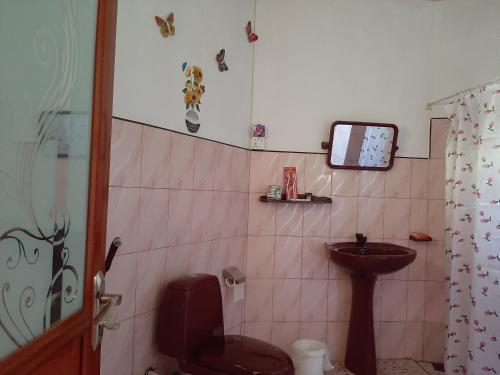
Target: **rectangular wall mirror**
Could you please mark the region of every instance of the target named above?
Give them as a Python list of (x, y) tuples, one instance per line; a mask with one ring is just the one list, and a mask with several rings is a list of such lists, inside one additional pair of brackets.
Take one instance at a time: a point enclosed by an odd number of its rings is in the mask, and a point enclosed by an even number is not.
[(347, 121), (336, 121), (331, 126), (327, 161), (330, 168), (376, 170), (385, 171), (392, 168), (397, 147), (397, 142), (398, 130), (397, 126), (392, 124), (359, 122)]

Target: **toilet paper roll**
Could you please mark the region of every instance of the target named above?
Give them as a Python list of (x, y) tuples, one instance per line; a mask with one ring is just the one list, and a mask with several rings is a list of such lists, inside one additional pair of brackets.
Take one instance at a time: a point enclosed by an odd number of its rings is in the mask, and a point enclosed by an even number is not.
[(233, 287), (231, 288), (233, 291), (233, 302), (237, 302), (243, 300), (245, 295), (245, 283), (240, 283), (242, 284), (237, 284)]

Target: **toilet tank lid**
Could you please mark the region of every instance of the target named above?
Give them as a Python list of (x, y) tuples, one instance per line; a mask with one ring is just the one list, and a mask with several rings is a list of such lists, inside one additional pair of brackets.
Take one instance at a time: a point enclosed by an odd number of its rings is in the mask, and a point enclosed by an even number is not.
[(172, 281), (168, 284), (168, 288), (181, 291), (188, 292), (204, 288), (214, 283), (218, 283), (218, 279), (216, 276), (208, 274), (196, 273), (198, 274), (194, 274), (181, 277)]

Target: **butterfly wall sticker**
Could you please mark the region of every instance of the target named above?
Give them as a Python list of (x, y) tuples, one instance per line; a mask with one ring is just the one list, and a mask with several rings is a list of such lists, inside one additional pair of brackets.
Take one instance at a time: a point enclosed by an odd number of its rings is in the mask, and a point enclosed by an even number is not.
[(160, 29), (161, 35), (166, 38), (175, 35), (175, 28), (173, 24), (174, 22), (174, 14), (172, 11), (165, 19), (161, 18), (163, 17), (155, 16), (155, 20)]
[(253, 32), (252, 29), (251, 21), (248, 21), (247, 25), (246, 26), (246, 31), (247, 37), (249, 42), (252, 43), (258, 40), (258, 35)]
[(225, 49), (221, 49), (219, 53), (216, 56), (216, 60), (218, 64), (218, 68), (220, 72), (223, 72), (228, 70), (228, 67), (225, 61)]

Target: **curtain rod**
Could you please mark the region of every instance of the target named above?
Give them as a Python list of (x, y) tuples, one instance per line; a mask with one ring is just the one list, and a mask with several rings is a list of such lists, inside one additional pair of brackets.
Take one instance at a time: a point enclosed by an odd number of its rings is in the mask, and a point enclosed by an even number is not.
[(500, 82), (500, 77), (498, 77), (485, 83), (480, 84), (461, 91), (454, 94), (438, 100), (431, 102), (429, 102), (426, 106), (426, 110), (431, 110), (434, 105), (439, 104), (448, 100), (469, 92), (480, 88), (487, 85), (495, 83)]

